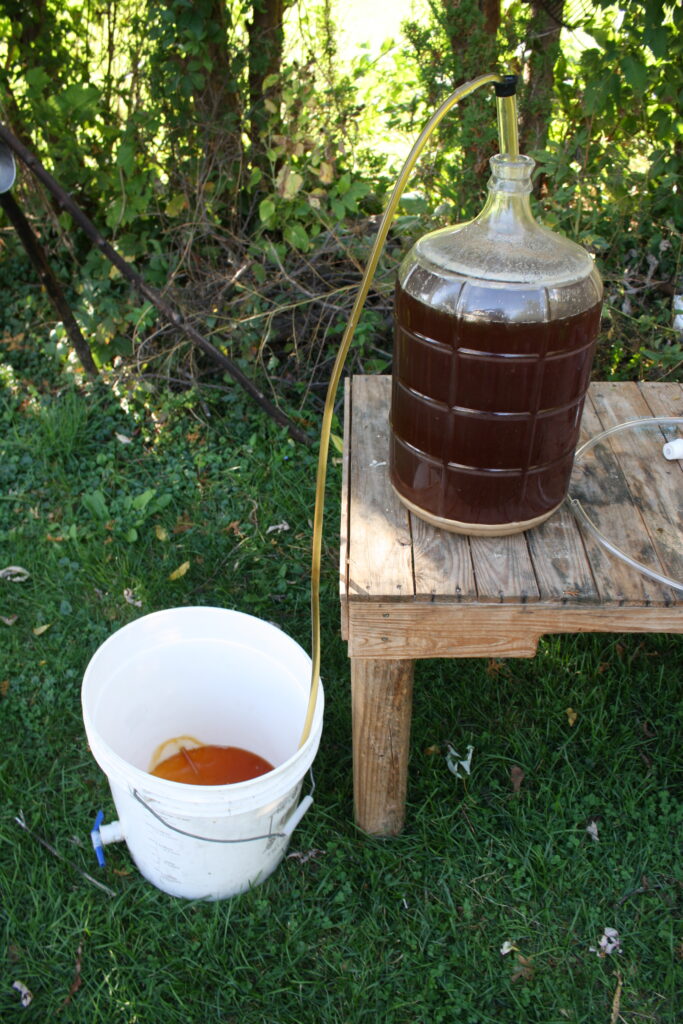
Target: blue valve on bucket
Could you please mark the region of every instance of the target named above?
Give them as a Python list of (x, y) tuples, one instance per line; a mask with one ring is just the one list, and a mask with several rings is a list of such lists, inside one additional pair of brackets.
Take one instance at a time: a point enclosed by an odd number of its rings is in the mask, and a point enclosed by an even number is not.
[(100, 830), (104, 817), (104, 811), (99, 810), (90, 833), (92, 843), (97, 859), (99, 867), (105, 866), (105, 859), (102, 839)]

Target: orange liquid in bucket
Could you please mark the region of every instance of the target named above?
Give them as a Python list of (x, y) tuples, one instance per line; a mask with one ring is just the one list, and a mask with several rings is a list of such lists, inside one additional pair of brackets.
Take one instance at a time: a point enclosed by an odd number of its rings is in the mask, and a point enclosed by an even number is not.
[(221, 785), (245, 781), (265, 774), (273, 770), (273, 765), (258, 755), (245, 749), (231, 746), (203, 745), (190, 749), (183, 747), (176, 753), (162, 761), (151, 771), (151, 775), (172, 781), (194, 785)]

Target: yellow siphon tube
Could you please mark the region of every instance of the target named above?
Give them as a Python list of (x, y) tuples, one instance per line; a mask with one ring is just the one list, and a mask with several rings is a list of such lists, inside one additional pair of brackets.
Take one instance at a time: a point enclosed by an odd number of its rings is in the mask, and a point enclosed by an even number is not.
[[(311, 616), (312, 620), (311, 683), (307, 710), (299, 747), (303, 746), (310, 733), (316, 704), (320, 674), (320, 579), (324, 500), (330, 437), (335, 399), (347, 355), (380, 258), (381, 253), (400, 199), (416, 163), (428, 139), (448, 112), (461, 100), (484, 85), (503, 82), (502, 76), (490, 72), (465, 83), (453, 92), (433, 114), (413, 146), (395, 184), (378, 230), (350, 316), (334, 364), (328, 386), (322, 419), (317, 470), (311, 558)], [(501, 146), (516, 145), (516, 118), (513, 95), (511, 103), (498, 104), (498, 118)], [(510, 155), (516, 155), (516, 150), (509, 149)]]

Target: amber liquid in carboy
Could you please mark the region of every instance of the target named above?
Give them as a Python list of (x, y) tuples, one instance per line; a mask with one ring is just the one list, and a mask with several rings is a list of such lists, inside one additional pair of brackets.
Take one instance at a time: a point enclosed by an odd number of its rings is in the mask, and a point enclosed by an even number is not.
[(417, 300), (396, 284), (395, 335), (391, 419), (391, 480), (398, 494), (430, 516), (460, 524), (490, 526), (523, 523), (547, 515), (561, 503), (567, 493), (600, 319), (601, 302), (578, 314), (548, 322), (514, 323), (458, 318)]

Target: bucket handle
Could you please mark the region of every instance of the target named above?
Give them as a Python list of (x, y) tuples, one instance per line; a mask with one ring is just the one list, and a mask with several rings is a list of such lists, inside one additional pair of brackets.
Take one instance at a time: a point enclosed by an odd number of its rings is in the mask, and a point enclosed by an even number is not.
[(286, 823), (282, 831), (269, 833), (261, 835), (234, 839), (221, 839), (198, 835), (181, 829), (169, 823), (145, 801), (135, 788), (132, 792), (133, 797), (139, 803), (156, 819), (168, 829), (179, 834), (190, 838), (213, 843), (224, 844), (235, 844), (275, 838), (289, 838), (313, 802), (313, 793), (315, 789), (315, 782), (312, 769), (310, 769), (311, 787), (311, 792), (302, 799)]

